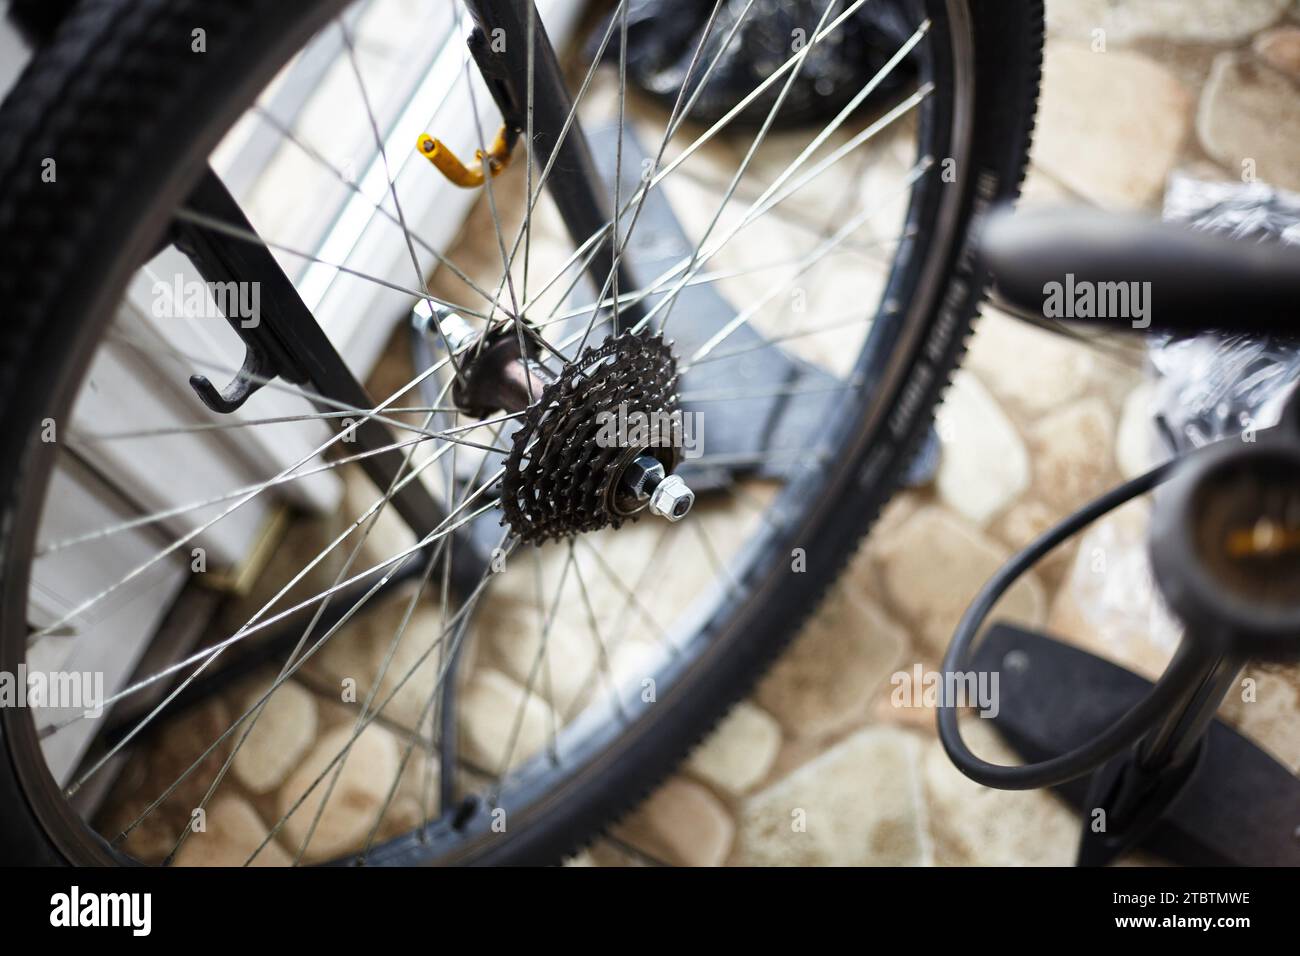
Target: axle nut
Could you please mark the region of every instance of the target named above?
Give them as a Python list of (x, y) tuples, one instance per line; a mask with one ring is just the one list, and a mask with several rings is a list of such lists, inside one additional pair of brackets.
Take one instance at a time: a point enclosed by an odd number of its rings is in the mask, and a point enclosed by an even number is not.
[(642, 501), (651, 496), (652, 492), (665, 479), (665, 472), (662, 464), (651, 456), (642, 455), (632, 461), (625, 470), (622, 481), (625, 488), (635, 496), (638, 501)]
[(649, 506), (650, 511), (673, 522), (679, 521), (687, 515), (692, 508), (695, 497), (694, 493), (678, 475), (670, 475), (659, 482), (651, 495)]

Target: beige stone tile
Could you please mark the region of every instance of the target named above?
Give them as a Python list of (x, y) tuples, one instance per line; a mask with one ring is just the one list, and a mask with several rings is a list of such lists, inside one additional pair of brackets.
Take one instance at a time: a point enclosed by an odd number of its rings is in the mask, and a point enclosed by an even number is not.
[(1243, 176), (1252, 175), (1264, 182), (1287, 189), (1300, 189), (1300, 173), (1296, 145), (1300, 140), (1300, 111), (1296, 107), (1297, 87), (1294, 81), (1243, 53), (1227, 52), (1216, 58), (1202, 96), (1196, 124), (1201, 144), (1209, 155), (1230, 170)]
[(656, 790), (635, 812), (614, 829), (619, 837), (633, 846), (669, 863), (688, 866), (718, 866), (726, 859), (734, 839), (735, 825), (723, 804), (702, 785), (676, 776)]
[(1161, 64), (1138, 54), (1115, 51), (1095, 54), (1087, 45), (1062, 41), (1051, 41), (1045, 52), (1044, 75), (1033, 153), (1035, 163), (1074, 192), (1103, 207), (1119, 209), (1141, 208), (1156, 203), (1168, 171), (1173, 167), (1189, 130), (1193, 100), (1187, 89)]
[(644, 859), (629, 851), (626, 847), (609, 840), (603, 839), (596, 841), (573, 861), (571, 865), (582, 866), (615, 867), (643, 867), (649, 865)]
[[(550, 611), (552, 597), (549, 593), (541, 602), (531, 601), (525, 603), (503, 597), (485, 601), (473, 627), (494, 663), (518, 683), (526, 685), (532, 676), (535, 691), (561, 712), (567, 712), (590, 689), (588, 677), (600, 667), (600, 633), (593, 634), (586, 617), (571, 613), (582, 599), (577, 581), (569, 581), (561, 597), (562, 603), (569, 603), (568, 613)], [(543, 650), (542, 635), (548, 615), (551, 619)]]
[(780, 725), (770, 714), (748, 702), (741, 702), (735, 706), (709, 737), (695, 749), (684, 766), (687, 770), (722, 792), (735, 795), (747, 792), (766, 777), (774, 762), (782, 741)]
[(964, 364), (1019, 423), (1027, 423), (1052, 410), (1079, 399), (1097, 381), (1098, 361), (1088, 349), (987, 307), (976, 327)]
[(1164, 38), (1178, 41), (1236, 43), (1275, 23), (1285, 12), (1289, 0), (1051, 0), (1047, 4), (1048, 29), (1054, 35), (1082, 42), (1090, 42), (1096, 29), (1104, 30), (1109, 42), (1121, 43), (1142, 38)]
[[(1049, 791), (996, 791), (970, 781), (953, 766), (937, 740), (925, 744), (923, 763), (930, 831), (933, 835), (935, 863), (947, 866), (979, 865), (990, 866), (1071, 866), (1078, 841), (1079, 819)], [(962, 733), (970, 748), (985, 760), (1006, 765), (1018, 763), (1014, 754), (998, 739), (989, 722), (976, 716), (962, 719)]]
[[(990, 531), (1015, 552), (1021, 551), (1041, 535), (1059, 523), (1066, 516), (1039, 500), (1026, 496), (1014, 504), (994, 523)], [(1042, 558), (1033, 570), (1047, 588), (1051, 588), (1070, 567), (1078, 546), (1076, 539), (1072, 539), (1055, 548)]]
[(509, 755), (509, 766), (514, 766), (541, 750), (550, 739), (554, 719), (551, 707), (536, 694), (528, 694), (523, 687), (501, 672), (482, 667), (470, 676), (460, 694), (460, 731), (466, 759), (494, 774), (504, 765)]
[(971, 372), (958, 371), (938, 413), (936, 426), (942, 449), (936, 484), (940, 500), (977, 526), (985, 526), (1023, 493), (1030, 483), (1030, 462), (1022, 439), (1000, 407)]
[[(114, 787), (99, 818), (99, 831), (114, 837), (133, 825), (123, 844), (124, 851), (144, 862), (158, 863), (171, 853), (184, 828), (191, 825), (193, 811), (198, 808), (228, 755), (232, 741), (229, 737), (204, 758), (203, 753), (230, 727), (235, 715), (224, 700), (215, 696), (164, 723), (145, 746), (132, 755)], [(176, 788), (159, 806), (140, 819), (153, 802), (179, 780)], [(215, 797), (234, 793), (235, 783), (228, 775)], [(179, 779), (192, 765), (195, 769)]]
[[(232, 761), (231, 770), (241, 784), (254, 794), (267, 793), (280, 785), (312, 746), (317, 734), (317, 708), (313, 695), (300, 684), (291, 680), (284, 683), (268, 698), (254, 722), (245, 724), (235, 735), (235, 743), (242, 742)], [(242, 709), (248, 710), (258, 703), (271, 685), (274, 675), (270, 674), (258, 681), (242, 698)]]
[[(426, 598), (418, 602), (403, 629), (411, 592), (407, 589), (389, 596), (380, 606), (354, 618), (348, 627), (335, 634), (305, 667), (311, 675), (334, 688), (335, 698), (360, 705), (373, 693), (374, 706), (383, 705), (383, 717), (416, 731), (422, 714), (427, 715), (430, 697), (434, 694), (443, 664), (440, 643), (444, 629), (444, 617), (441, 607)], [(475, 644), (461, 639), (463, 670), (472, 669)], [(374, 682), (383, 675), (376, 691)]]
[(1088, 502), (1114, 484), (1116, 476), (1113, 459), (1115, 423), (1113, 414), (1104, 401), (1095, 397), (1088, 397), (1041, 418), (1027, 433), (1033, 462), (1035, 494), (1063, 514)]
[(1296, 82), (1300, 82), (1300, 27), (1286, 25), (1263, 33), (1256, 37), (1253, 48), (1257, 56), (1264, 62)]
[(737, 849), (730, 862), (740, 865), (839, 865), (843, 866), (928, 864), (930, 855), (924, 828), (918, 772), (919, 742), (912, 734), (895, 728), (877, 727), (857, 732), (776, 783), (744, 800), (737, 815)]
[(206, 831), (192, 832), (177, 855), (175, 866), (213, 866), (234, 867), (243, 866), (254, 852), (258, 851), (251, 865), (258, 866), (289, 866), (293, 859), (274, 839), (258, 852), (269, 831), (251, 804), (237, 796), (223, 796), (212, 801), (206, 812)]
[[(882, 538), (873, 550), (892, 605), (902, 613), (921, 641), (920, 650), (941, 658), (955, 628), (971, 600), (1010, 556), (1005, 548), (945, 509), (926, 505)], [(989, 619), (1006, 619), (1033, 627), (1042, 623), (1046, 614), (1046, 598), (1036, 577), (1031, 572), (1010, 589)]]
[(888, 693), (888, 676), (904, 656), (908, 635), (875, 604), (858, 594), (848, 582), (833, 589), (826, 601), (757, 689), (756, 700), (779, 718), (789, 735), (819, 738), (841, 731), (867, 718), (874, 700)]
[[(399, 767), (400, 749), (397, 739), (385, 728), (373, 722), (361, 732), (344, 758), (334, 762), (352, 738), (355, 729), (348, 725), (340, 726), (321, 736), (312, 752), (279, 791), (278, 810), (282, 816), (292, 811), (283, 828), (283, 841), (295, 854), (311, 834), (303, 859), (310, 862), (332, 859), (361, 848), (382, 807)], [(325, 777), (294, 811), (294, 805), (323, 772)], [(319, 810), (319, 822), (311, 830)]]

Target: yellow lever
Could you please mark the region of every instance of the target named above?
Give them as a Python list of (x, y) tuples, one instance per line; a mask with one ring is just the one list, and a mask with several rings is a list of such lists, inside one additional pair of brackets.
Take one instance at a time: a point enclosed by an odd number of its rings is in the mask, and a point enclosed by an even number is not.
[[(476, 164), (473, 169), (468, 167), (441, 141), (424, 133), (419, 137), (417, 148), (450, 182), (463, 188), (474, 188), (484, 185), (483, 165), (484, 155), (481, 149), (475, 151)], [(503, 125), (487, 155), (487, 167), (493, 179), (508, 166), (512, 154), (508, 138), (508, 127)]]

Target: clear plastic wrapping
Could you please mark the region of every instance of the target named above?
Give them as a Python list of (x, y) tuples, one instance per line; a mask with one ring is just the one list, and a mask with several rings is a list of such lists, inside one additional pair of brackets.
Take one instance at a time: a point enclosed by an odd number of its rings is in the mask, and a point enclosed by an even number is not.
[[(1204, 334), (1189, 336), (1161, 336), (1151, 340), (1150, 357), (1158, 376), (1156, 396), (1157, 424), (1172, 452), (1182, 452), (1228, 436), (1275, 424), (1283, 402), (1300, 375), (1300, 341), (1292, 337)], [(1208, 182), (1183, 174), (1172, 175), (1165, 195), (1164, 218), (1229, 236), (1239, 241), (1281, 241), (1300, 244), (1300, 196), (1257, 183)]]

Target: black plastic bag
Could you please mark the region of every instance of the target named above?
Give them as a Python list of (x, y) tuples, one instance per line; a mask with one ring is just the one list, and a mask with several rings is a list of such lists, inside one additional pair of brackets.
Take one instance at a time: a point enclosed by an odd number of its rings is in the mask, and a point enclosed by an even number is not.
[[(707, 125), (722, 117), (801, 48), (812, 41), (828, 0), (756, 0), (746, 15), (747, 0), (724, 0), (690, 80), (689, 97), (709, 74), (688, 118)], [(776, 117), (775, 126), (787, 127), (825, 121), (842, 109), (914, 33), (919, 17), (909, 13), (908, 0), (869, 0), (810, 50)], [(714, 5), (709, 0), (628, 0), (628, 83), (673, 108)], [(733, 122), (750, 127), (760, 126), (785, 86), (785, 76), (759, 95)], [(896, 67), (867, 100), (887, 101), (914, 79), (915, 69), (907, 60)], [(851, 5), (845, 0), (829, 0), (835, 4), (824, 24), (828, 26)], [(619, 42), (617, 25), (605, 55), (617, 62)], [(744, 13), (742, 22), (720, 57), (719, 51)]]

